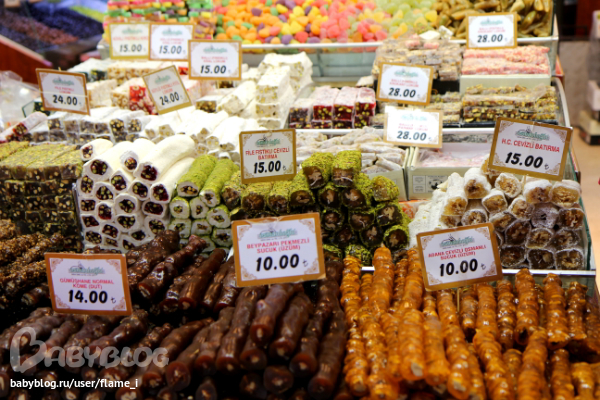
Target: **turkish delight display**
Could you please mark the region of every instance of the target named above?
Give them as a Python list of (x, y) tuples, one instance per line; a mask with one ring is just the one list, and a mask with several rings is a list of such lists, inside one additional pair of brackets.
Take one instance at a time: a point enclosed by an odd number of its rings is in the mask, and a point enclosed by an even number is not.
[(498, 75), (521, 74), (550, 74), (550, 68), (547, 54), (549, 50), (547, 47), (539, 46), (523, 46), (509, 49), (496, 49), (491, 51), (476, 49), (467, 49), (464, 53), (464, 60), (462, 66), (462, 75)]

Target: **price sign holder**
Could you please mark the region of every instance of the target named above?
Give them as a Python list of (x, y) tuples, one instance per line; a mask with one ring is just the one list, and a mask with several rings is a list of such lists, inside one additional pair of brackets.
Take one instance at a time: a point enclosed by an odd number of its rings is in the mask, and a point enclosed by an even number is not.
[(470, 285), (477, 283), (501, 280), (503, 276), (497, 240), (492, 223), (482, 224), (421, 233), (417, 235), (417, 245), (419, 254), (423, 267), (423, 276), (425, 287), (429, 290), (439, 290)]
[(285, 130), (259, 131), (249, 131), (241, 132), (239, 136), (239, 147), (241, 151), (241, 179), (243, 184), (272, 181), (291, 180), (296, 174), (297, 169), (296, 156), (296, 133), (295, 129), (283, 129)]
[(227, 80), (241, 80), (242, 60), (241, 45), (239, 41), (231, 40), (189, 40), (189, 79), (200, 80), (212, 80), (216, 81)]
[(562, 180), (573, 129), (560, 126), (529, 121), (499, 117), (496, 122), (490, 155), (488, 159), (488, 168), (496, 171), (526, 175), (549, 180)]
[(194, 30), (194, 24), (186, 23), (179, 24), (161, 23), (151, 23), (148, 46), (149, 48), (149, 59), (153, 61), (188, 61), (188, 41), (193, 38)]
[(84, 74), (67, 72), (50, 69), (41, 69), (37, 68), (36, 72), (41, 93), (42, 101), (44, 109), (48, 111), (63, 111), (73, 113), (89, 115), (89, 102), (86, 85), (86, 79)]
[(466, 47), (469, 49), (492, 49), (514, 48), (518, 46), (517, 39), (518, 36), (517, 31), (516, 14), (511, 12), (503, 13), (470, 14), (466, 16), (467, 22), (467, 36)]
[(423, 111), (403, 109), (392, 107), (386, 107), (386, 118), (384, 122), (384, 141), (395, 145), (437, 148), (442, 148), (442, 143), (443, 112), (439, 111)]
[(57, 312), (74, 314), (111, 315), (130, 315), (132, 311), (132, 306), (127, 278), (127, 270), (125, 256), (121, 254), (96, 254), (90, 255), (80, 254), (46, 253), (45, 258), (47, 270), (48, 281), (53, 309)]
[(110, 58), (119, 60), (148, 59), (149, 55), (148, 41), (149, 39), (149, 24), (145, 23), (112, 23), (108, 25), (108, 30), (110, 42)]
[(394, 102), (402, 104), (419, 105), (423, 106), (428, 105), (430, 101), (434, 69), (429, 66), (423, 66), (409, 65), (397, 63), (384, 63), (381, 64), (376, 95), (376, 99), (382, 101)]
[(142, 77), (146, 85), (151, 98), (156, 107), (158, 114), (162, 114), (192, 106), (191, 102), (178, 72), (174, 65), (164, 69), (147, 74)]
[(234, 221), (232, 227), (237, 286), (241, 287), (322, 279), (325, 277), (325, 265), (322, 247), (320, 217), (318, 213), (303, 214), (261, 219)]

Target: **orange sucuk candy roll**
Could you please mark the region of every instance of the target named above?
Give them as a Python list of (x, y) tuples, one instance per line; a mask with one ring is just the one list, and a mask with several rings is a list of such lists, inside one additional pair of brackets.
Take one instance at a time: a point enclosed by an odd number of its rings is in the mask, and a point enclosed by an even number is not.
[(584, 321), (587, 337), (584, 341), (583, 345), (587, 352), (590, 352), (596, 355), (600, 355), (600, 313), (597, 306), (586, 300), (586, 310), (584, 316)]
[(425, 317), (424, 326), (424, 345), (426, 368), (425, 381), (437, 391), (441, 392), (445, 391), (445, 387), (450, 371), (450, 365), (446, 357), (443, 340), (442, 325), (435, 310), (435, 303), (433, 297), (428, 293), (425, 297), (425, 305), (424, 313)]
[(356, 326), (355, 317), (361, 305), (361, 299), (359, 295), (360, 285), (360, 278), (361, 266), (360, 260), (351, 256), (344, 257), (344, 268), (342, 276), (343, 276), (340, 286), (341, 298), (341, 305), (343, 306), (348, 326), (351, 327)]
[(361, 304), (364, 304), (368, 303), (372, 285), (373, 278), (373, 274), (366, 274), (362, 275), (361, 280), (359, 294), (361, 300)]
[(368, 377), (369, 365), (366, 355), (366, 350), (362, 338), (350, 338), (347, 342), (347, 353), (344, 362), (343, 374), (345, 375), (344, 379), (348, 388), (354, 396), (359, 397), (369, 395), (367, 381)]
[(594, 379), (596, 384), (595, 389), (594, 398), (600, 398), (600, 363), (591, 364), (591, 365), (594, 375)]
[(504, 351), (512, 348), (514, 343), (514, 332), (516, 324), (516, 311), (515, 298), (512, 291), (512, 285), (510, 281), (506, 280), (500, 280), (496, 284), (498, 303), (497, 311), (499, 335), (498, 340), (502, 346)]
[(464, 335), (460, 327), (456, 324), (446, 325), (442, 322), (443, 332), (447, 358), (450, 364), (450, 372), (446, 384), (448, 392), (455, 398), (461, 400), (465, 400), (470, 397), (472, 380), (471, 375), (471, 371), (469, 362), (470, 354)]
[(456, 306), (454, 301), (453, 294), (452, 290), (447, 289), (445, 290), (441, 290), (436, 292), (437, 300), (437, 307), (438, 313), (444, 329), (450, 325), (455, 325), (460, 327), (458, 317)]
[(583, 317), (584, 311), (586, 307), (586, 297), (587, 287), (577, 282), (573, 281), (569, 286), (566, 297), (567, 297), (568, 308), (567, 312), (568, 320), (569, 334), (572, 341), (584, 341), (587, 337)]
[(400, 318), (407, 309), (420, 309), (422, 304), (424, 289), (424, 283), (420, 263), (411, 260), (409, 249), (409, 267), (408, 265), (409, 272), (407, 276), (401, 303), (395, 308), (396, 312), (395, 313), (396, 317)]
[(523, 354), (521, 370), (518, 377), (517, 396), (519, 400), (538, 400), (542, 398), (544, 393), (547, 389), (547, 384), (545, 376), (545, 365), (547, 357), (547, 334), (545, 329), (535, 327), (528, 338), (528, 343)]
[(478, 309), (476, 326), (477, 330), (488, 331), (496, 340), (498, 337), (497, 312), (497, 305), (493, 287), (488, 283), (481, 283), (476, 285), (476, 289), (478, 298)]
[(434, 297), (432, 292), (430, 292), (426, 291), (423, 298), (423, 312), (425, 319), (430, 316), (434, 316), (439, 318), (437, 314), (437, 306), (435, 297)]
[(393, 292), (394, 270), (394, 265), (392, 261), (392, 256), (390, 250), (384, 247), (380, 247), (375, 252), (373, 259), (374, 271), (369, 300), (369, 306), (374, 313), (377, 320), (389, 309)]
[(386, 367), (389, 374), (394, 380), (398, 382), (402, 380), (402, 375), (400, 371), (401, 362), (399, 333), (400, 331), (400, 320), (390, 313), (384, 313), (381, 318), (381, 322), (384, 332), (388, 351), (387, 352), (387, 363)]
[(423, 338), (424, 338), (424, 320), (423, 315), (419, 310), (408, 309), (401, 320), (400, 329), (400, 352), (402, 360), (401, 367), (401, 371), (402, 375), (405, 380), (414, 381), (424, 379), (425, 375), (425, 358)]
[(547, 304), (544, 295), (544, 291), (541, 286), (536, 284), (535, 288), (537, 293), (539, 308), (538, 317), (539, 319), (538, 326), (547, 329)]
[(469, 397), (470, 400), (486, 400), (486, 388), (484, 380), (484, 376), (481, 370), (474, 345), (472, 343), (468, 343), (467, 346), (469, 353), (467, 361), (469, 365), (469, 368), (471, 380), (471, 385), (469, 391), (470, 394)]
[(547, 320), (546, 327), (548, 334), (548, 350), (555, 350), (566, 347), (570, 340), (567, 315), (566, 309), (567, 303), (561, 280), (557, 275), (551, 273), (543, 280), (544, 286), (544, 297), (546, 305)]
[(517, 387), (518, 377), (521, 369), (522, 361), (522, 354), (519, 350), (513, 349), (509, 349), (503, 353), (503, 358), (510, 373), (511, 382), (513, 386), (513, 391), (516, 395), (517, 391)]
[(478, 330), (473, 339), (473, 344), (477, 354), (485, 367), (485, 381), (490, 400), (511, 399), (515, 399), (515, 395), (510, 372), (502, 356), (502, 346), (495, 339), (491, 332), (483, 330)]
[(569, 352), (564, 349), (556, 349), (550, 356), (550, 363), (551, 377), (550, 381), (553, 398), (567, 400), (574, 399), (575, 396), (574, 391), (574, 386), (572, 381), (570, 364), (569, 359)]
[(465, 335), (468, 339), (472, 339), (475, 333), (477, 318), (478, 302), (475, 287), (470, 286), (462, 289), (460, 293), (460, 314), (459, 312), (460, 325)]
[(398, 385), (391, 377), (386, 370), (387, 354), (387, 350), (384, 331), (381, 326), (375, 319), (374, 315), (367, 310), (365, 310), (364, 324), (362, 329), (363, 335), (363, 340), (366, 344), (367, 357), (370, 369), (369, 376), (367, 381), (369, 389), (370, 399), (396, 400), (399, 392)]
[(403, 295), (405, 287), (406, 279), (408, 272), (408, 259), (404, 259), (395, 264), (395, 273), (393, 289), (392, 303), (392, 307), (398, 306), (401, 302)]
[(572, 381), (575, 387), (578, 400), (579, 399), (594, 399), (595, 384), (595, 380), (594, 373), (590, 364), (583, 362), (580, 362), (571, 364), (571, 373)]
[(515, 329), (515, 339), (519, 344), (524, 345), (528, 344), (529, 337), (537, 328), (539, 324), (539, 309), (538, 294), (535, 286), (535, 282), (528, 269), (522, 269), (516, 274), (515, 283), (518, 298), (517, 313), (517, 323)]

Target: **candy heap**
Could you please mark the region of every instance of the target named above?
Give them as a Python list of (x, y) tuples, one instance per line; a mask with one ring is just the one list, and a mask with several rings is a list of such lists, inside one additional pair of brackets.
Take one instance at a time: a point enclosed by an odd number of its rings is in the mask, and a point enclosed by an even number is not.
[(549, 50), (547, 47), (530, 45), (532, 46), (523, 46), (512, 49), (488, 50), (469, 49), (465, 51), (462, 69), (462, 74), (467, 75), (496, 75), (519, 74), (544, 74), (549, 75), (551, 71), (547, 54)]
[(482, 166), (469, 169), (462, 178), (457, 172), (452, 174), (440, 189), (434, 191), (432, 201), (420, 207), (410, 227), (411, 243), (416, 244), (416, 235), (421, 232), (491, 222), (494, 226), (499, 247), (501, 260), (503, 268), (522, 268), (572, 270), (585, 269), (586, 263), (582, 246), (582, 232), (585, 216), (584, 212), (579, 204), (581, 189), (577, 182), (569, 180), (555, 182), (527, 177), (521, 180), (511, 173), (499, 173), (487, 169), (487, 159)]

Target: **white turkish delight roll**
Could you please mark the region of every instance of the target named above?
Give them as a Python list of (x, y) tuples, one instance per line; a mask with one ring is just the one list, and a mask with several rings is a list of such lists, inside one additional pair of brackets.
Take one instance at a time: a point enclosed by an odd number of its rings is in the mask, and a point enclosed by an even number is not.
[(230, 228), (214, 228), (210, 237), (217, 246), (230, 248), (233, 244), (232, 231)]
[(162, 218), (169, 217), (169, 213), (168, 204), (158, 203), (151, 200), (146, 200), (142, 205), (142, 211), (146, 216)]
[(84, 165), (84, 173), (96, 182), (108, 180), (111, 175), (120, 167), (120, 158), (122, 154), (133, 147), (133, 143), (129, 142), (120, 142), (105, 152), (94, 158)]
[(551, 201), (552, 196), (551, 195), (552, 183), (548, 180), (525, 177), (525, 182), (523, 186), (523, 194), (527, 202), (533, 204), (541, 203), (545, 203)]
[(489, 222), (493, 225), (495, 230), (500, 232), (504, 232), (504, 231), (515, 219), (514, 215), (508, 211), (503, 211), (492, 215), (489, 218)]
[(445, 198), (442, 211), (442, 215), (449, 216), (462, 216), (466, 210), (468, 205), (468, 202), (464, 188), (464, 179), (457, 173), (452, 173), (448, 178), (446, 192), (447, 196)]
[(257, 109), (257, 104), (256, 99), (254, 99), (237, 115), (240, 117), (246, 119), (254, 119), (258, 118)]
[(147, 139), (143, 138), (139, 138), (134, 141), (132, 148), (124, 152), (123, 153), (120, 158), (120, 162), (123, 168), (132, 174), (137, 168), (140, 162), (156, 145), (151, 141)]
[(125, 214), (117, 215), (115, 219), (114, 224), (118, 227), (120, 231), (124, 233), (128, 233), (136, 231), (143, 227), (144, 218), (143, 213), (139, 212), (135, 214)]
[(480, 168), (470, 168), (464, 175), (465, 186), (464, 187), (468, 199), (482, 199), (490, 192), (491, 188), (491, 184), (489, 183), (487, 178)]
[(579, 183), (571, 180), (564, 180), (554, 184), (551, 190), (551, 199), (552, 203), (562, 207), (571, 207), (579, 201), (581, 194), (581, 187)]
[(205, 253), (209, 253), (213, 251), (216, 247), (215, 243), (214, 242), (209, 235), (204, 235), (199, 237), (207, 243), (207, 247), (201, 252)]
[(144, 221), (144, 227), (146, 231), (152, 234), (156, 235), (162, 232), (167, 229), (170, 221), (170, 217), (163, 218), (155, 216), (147, 216)]
[(135, 179), (128, 189), (128, 193), (136, 197), (138, 200), (143, 201), (148, 199), (150, 195), (150, 189), (151, 185), (147, 183), (137, 179)]
[(97, 156), (102, 154), (114, 146), (112, 142), (108, 140), (104, 139), (96, 139), (82, 146), (80, 150), (81, 159), (85, 162), (92, 159)]
[(101, 201), (106, 201), (113, 200), (116, 196), (115, 190), (110, 183), (106, 182), (95, 182), (93, 192), (94, 198)]
[(126, 234), (122, 234), (120, 237), (118, 242), (120, 247), (121, 251), (125, 253), (133, 249), (138, 246), (136, 241)]
[(136, 231), (132, 231), (129, 235), (134, 242), (138, 246), (149, 242), (154, 238), (156, 234), (154, 233), (149, 229), (145, 226), (140, 229)]
[(159, 203), (169, 203), (177, 194), (177, 183), (182, 176), (187, 172), (194, 161), (193, 157), (188, 157), (179, 161), (170, 168), (160, 179), (160, 181), (153, 184), (150, 189), (152, 200)]
[(280, 67), (278, 68), (272, 68), (266, 71), (257, 84), (257, 98), (259, 103), (271, 103), (283, 100), (283, 98), (288, 90), (288, 88), (291, 88), (290, 83), (290, 67)]
[(121, 193), (114, 199), (116, 215), (121, 215), (134, 214), (141, 211), (141, 203), (139, 199), (132, 195), (128, 193)]
[(492, 189), (482, 200), (482, 205), (485, 207), (489, 214), (494, 214), (499, 212), (504, 211), (508, 208), (508, 204), (503, 191), (496, 189)]
[(511, 213), (519, 219), (523, 219), (528, 220), (531, 218), (534, 208), (533, 204), (527, 202), (524, 196), (520, 195), (513, 199), (508, 209)]
[(80, 217), (82, 228), (87, 229), (100, 226), (100, 223), (97, 218), (95, 214), (96, 213), (81, 213)]
[(200, 196), (194, 198), (190, 200), (190, 211), (192, 219), (205, 219), (210, 209), (209, 207)]
[(168, 226), (168, 229), (178, 232), (181, 238), (188, 239), (191, 233), (192, 224), (192, 220), (187, 218), (186, 219), (172, 218)]
[(133, 182), (134, 178), (132, 174), (122, 167), (114, 172), (109, 181), (113, 188), (115, 193), (119, 193), (127, 191), (127, 190)]
[(172, 217), (177, 218), (190, 218), (191, 213), (190, 212), (190, 204), (188, 200), (182, 197), (176, 197), (169, 203), (169, 209)]
[(216, 128), (206, 139), (206, 144), (210, 150), (219, 149), (222, 138), (226, 135), (231, 136), (237, 134), (239, 142), (239, 133), (245, 129), (246, 120), (242, 118), (233, 116), (235, 117), (229, 117), (216, 127)]
[(208, 235), (210, 235), (213, 229), (213, 226), (205, 219), (195, 219), (192, 223), (191, 234), (199, 236)]
[(119, 228), (116, 223), (110, 222), (105, 222), (100, 225), (100, 232), (102, 235), (106, 235), (114, 239), (118, 239), (120, 232)]
[(97, 227), (89, 228), (84, 228), (83, 233), (84, 241), (93, 245), (98, 245), (102, 244), (102, 236), (100, 232), (100, 228), (98, 225)]
[(87, 174), (83, 174), (81, 178), (78, 178), (76, 184), (77, 192), (79, 197), (85, 199), (94, 199), (94, 182)]
[(195, 144), (192, 138), (184, 135), (177, 135), (165, 139), (155, 146), (141, 161), (134, 174), (135, 177), (147, 182), (153, 183), (159, 180), (169, 169), (173, 165), (184, 158), (194, 156)]
[(246, 81), (241, 84), (230, 94), (225, 97), (220, 104), (225, 111), (231, 115), (235, 115), (239, 113), (256, 97), (257, 89), (257, 84), (252, 81)]
[(501, 173), (496, 179), (494, 186), (496, 189), (500, 190), (504, 193), (507, 198), (514, 198), (520, 195), (522, 190), (522, 186), (520, 181), (514, 174), (506, 173)]
[(198, 110), (196, 110), (189, 119), (185, 120), (179, 128), (178, 127), (179, 132), (191, 137), (198, 143), (205, 141), (206, 139), (216, 128), (220, 124), (230, 116), (224, 110), (216, 113), (208, 113)]
[(96, 218), (99, 222), (110, 222), (114, 221), (115, 214), (114, 205), (114, 201), (102, 201), (99, 202), (94, 214)]
[(119, 243), (118, 239), (113, 238), (108, 235), (101, 234), (102, 238), (102, 247), (103, 247), (110, 250), (115, 249), (113, 250), (118, 250), (119, 248)]

